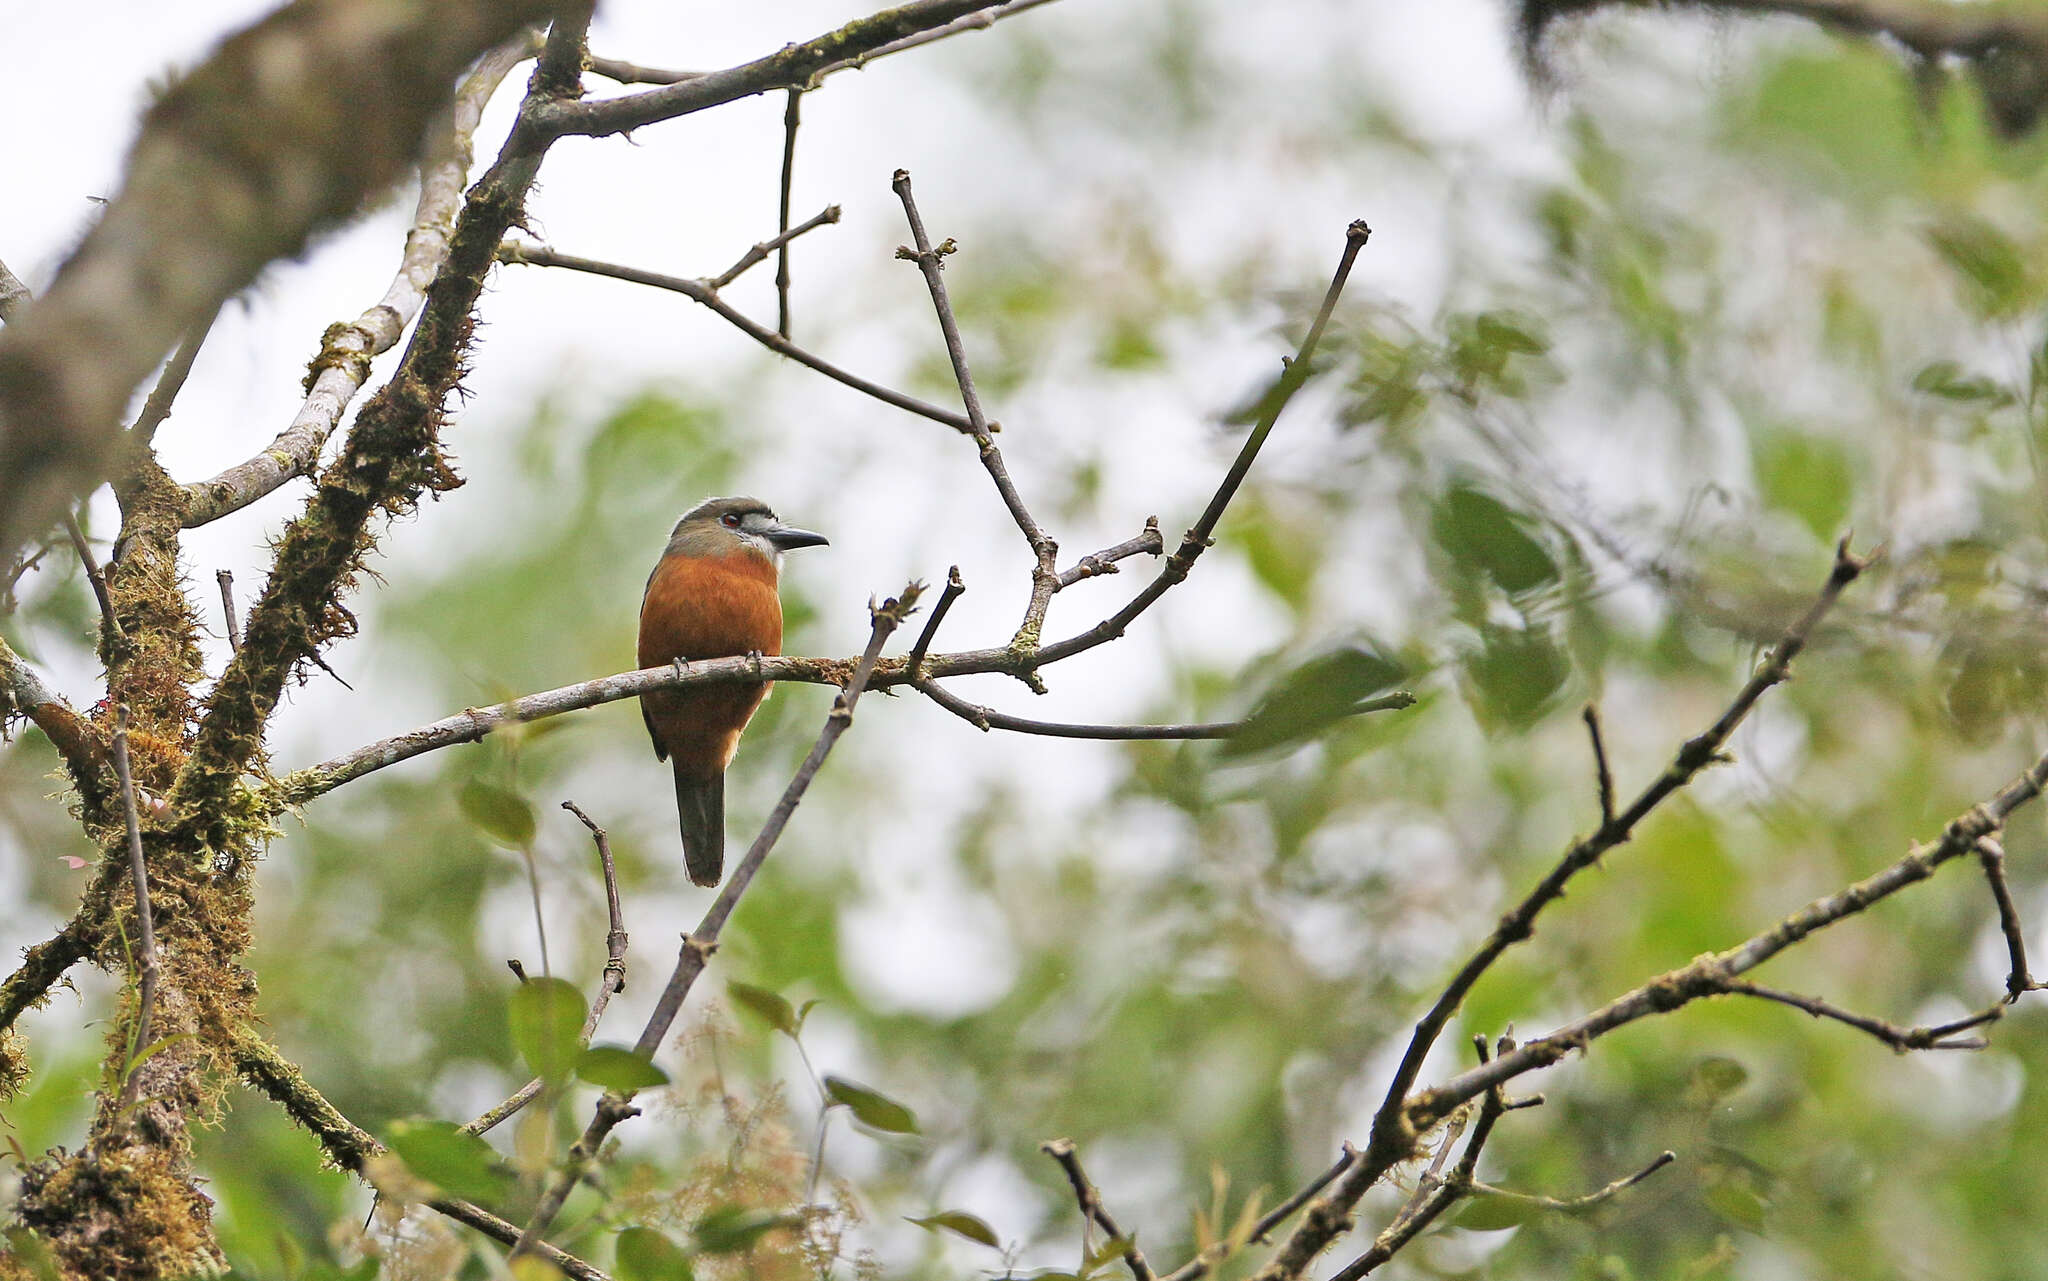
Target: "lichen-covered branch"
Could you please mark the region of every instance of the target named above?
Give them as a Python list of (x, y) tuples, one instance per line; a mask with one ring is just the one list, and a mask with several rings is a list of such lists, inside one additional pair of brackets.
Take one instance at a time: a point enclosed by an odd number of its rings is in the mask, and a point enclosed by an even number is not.
[[(34, 306), (21, 309), (0, 333), (0, 550), (11, 550), (106, 477), (123, 409), (131, 392), (189, 330), (273, 261), (300, 251), (315, 231), (353, 216), (416, 157), (425, 127), (463, 66), (556, 7), (545, 0), (391, 0), (370, 9), (352, 0), (297, 0), (225, 41), (212, 55), (171, 85), (149, 110), (129, 159), (121, 190)], [(261, 68), (304, 67), (308, 74), (275, 75)]]

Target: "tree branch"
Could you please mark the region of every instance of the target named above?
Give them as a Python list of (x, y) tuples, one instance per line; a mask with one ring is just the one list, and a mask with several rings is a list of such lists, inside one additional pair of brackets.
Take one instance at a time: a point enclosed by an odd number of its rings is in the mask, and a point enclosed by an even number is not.
[[(0, 331), (0, 551), (11, 550), (106, 477), (124, 406), (133, 390), (192, 327), (255, 277), (268, 262), (300, 251), (315, 231), (355, 216), (367, 198), (391, 184), (415, 155), (432, 112), (464, 65), (556, 6), (537, 0), (389, 0), (369, 22), (355, 0), (297, 0), (231, 38), (167, 89), (146, 115), (120, 190), (41, 298)], [(260, 71), (281, 66), (309, 69), (309, 74), (283, 76)]]
[(965, 416), (872, 382), (829, 362), (747, 318), (722, 300), (707, 281), (665, 275), (560, 253), (543, 246), (509, 242), (498, 251), (499, 260), (508, 264), (559, 267), (680, 293), (708, 309), (763, 346), (848, 387), (900, 409), (939, 422), (964, 433), (972, 430)]
[[(847, 679), (813, 747), (745, 855), (738, 864), (694, 932), (686, 935), (675, 967), (634, 1047), (637, 1054), (650, 1059), (675, 1021), (688, 994), (717, 945), (719, 935), (837, 741), (852, 722), (854, 708), (876, 668), (883, 645), (914, 609), (923, 587), (913, 581), (898, 596), (871, 608), (872, 626), (869, 644)], [(609, 1133), (622, 1121), (638, 1113), (627, 1095), (608, 1090), (597, 1106), (592, 1120), (571, 1150), (561, 1172), (544, 1193), (512, 1251), (512, 1259), (535, 1251), (569, 1194), (596, 1157)]]
[(1044, 530), (1027, 508), (992, 437), (967, 362), (963, 342), (942, 277), (942, 257), (955, 249), (951, 238), (935, 249), (929, 238), (914, 198), (909, 173), (899, 169), (893, 176), (892, 187), (901, 201), (915, 248), (898, 248), (898, 256), (916, 262), (927, 285), (982, 465), (988, 473), (1012, 519), (1027, 542), (1034, 559), (1031, 590), (1024, 618), (1011, 642), (1011, 647), (1026, 652), (1037, 648), (1050, 599), (1058, 587), (1057, 544)]
[(1987, 835), (1977, 843), (1976, 852), (1997, 909), (1999, 924), (2007, 946), (2009, 967), (2006, 983), (2008, 1005), (2026, 992), (2040, 988), (2031, 976), (2027, 962), (2023, 926), (2005, 874), (2005, 855), (2001, 844), (1992, 836)]
[(1929, 1049), (1972, 1050), (1983, 1049), (1989, 1043), (1980, 1037), (1953, 1039), (1957, 1033), (1997, 1021), (2003, 1015), (2005, 1004), (1996, 1005), (1965, 1018), (1936, 1026), (1909, 1028), (1852, 1012), (1820, 999), (1784, 991), (1743, 980), (1730, 978), (1721, 983), (1722, 990), (1731, 994), (1743, 994), (1783, 1004), (1803, 1011), (1817, 1018), (1831, 1019), (1866, 1033), (1900, 1053)]
[(879, 56), (889, 44), (945, 26), (961, 16), (997, 7), (995, 0), (919, 0), (854, 21), (811, 41), (789, 45), (772, 55), (728, 69), (692, 76), (656, 89), (602, 100), (557, 102), (534, 116), (535, 140), (543, 142), (568, 134), (600, 136), (628, 131), (762, 93), (812, 86), (816, 77), (853, 64), (856, 58)]
[(135, 1104), (141, 1081), (134, 1069), (137, 1059), (151, 1046), (148, 1037), (159, 977), (159, 965), (147, 869), (143, 850), (135, 788), (127, 748), (130, 713), (127, 703), (118, 705), (111, 750), (120, 787), (138, 934), (139, 970), (133, 1032), (119, 1096), (119, 1106), (124, 1110)]
[[(623, 923), (615, 870), (607, 833), (572, 802), (564, 801), (561, 806), (575, 815), (591, 832), (599, 859), (608, 908), (607, 958), (597, 993), (588, 1011), (578, 1043), (587, 1047), (612, 997), (623, 990), (628, 939)], [(542, 1093), (547, 1082), (537, 1076), (524, 1084), (518, 1091), (462, 1127), (467, 1132), (481, 1134), (515, 1115)]]
[(50, 689), (36, 672), (0, 636), (0, 728), (15, 716), (24, 717), (43, 731), (59, 754), (89, 814), (101, 811), (109, 798), (105, 782), (112, 766), (95, 730), (60, 696)]
[(0, 1031), (10, 1029), (23, 1012), (39, 1003), (72, 966), (90, 955), (89, 931), (81, 917), (75, 917), (48, 940), (25, 949), (21, 965), (0, 987)]
[(323, 447), (368, 376), (373, 359), (393, 347), (420, 309), (428, 287), (446, 260), (451, 232), (473, 157), (473, 138), (488, 100), (517, 64), (536, 55), (540, 42), (525, 30), (487, 53), (456, 91), (449, 114), (422, 159), (420, 192), (398, 270), (383, 297), (349, 324), (330, 326), (310, 367), (305, 400), (292, 422), (259, 453), (209, 479), (184, 486), (186, 528), (198, 527), (252, 504), (297, 477), (311, 475)]
[[(336, 1165), (362, 1177), (370, 1160), (388, 1152), (374, 1137), (353, 1123), (304, 1078), (302, 1071), (261, 1038), (244, 1028), (229, 1046), (236, 1070), (247, 1084), (280, 1105), (295, 1122), (309, 1131)], [(518, 1227), (466, 1201), (449, 1199), (427, 1202), (431, 1208), (507, 1245), (518, 1239)], [(611, 1281), (605, 1272), (552, 1246), (542, 1245), (533, 1252), (577, 1281)]]
[[(1228, 739), (1243, 731), (1250, 721), (1169, 725), (1108, 725), (1047, 722), (1013, 716), (962, 700), (929, 679), (910, 682), (919, 691), (951, 713), (985, 732), (996, 729), (1062, 738), (1123, 741)], [(1348, 710), (1347, 715), (1413, 707), (1416, 699), (1412, 693), (1399, 691), (1360, 702)]]
[[(819, 227), (840, 222), (841, 208), (835, 204), (830, 205), (807, 221), (794, 227), (787, 226), (787, 216), (783, 218), (784, 227), (777, 236), (752, 246), (732, 266), (718, 276), (703, 282), (712, 291), (722, 290), (747, 271), (767, 258), (769, 254), (784, 251), (790, 242)], [(786, 340), (789, 334), (783, 332), (778, 335)]]
[(1370, 237), (1370, 228), (1361, 220), (1349, 225), (1340, 262), (1309, 331), (1272, 394), (1268, 395), (1266, 408), (1197, 523), (1187, 531), (1177, 551), (1167, 559), (1158, 576), (1120, 610), (1083, 634), (1043, 648), (1039, 656), (1044, 663), (1060, 660), (1122, 636), (1129, 625), (1171, 588), (1186, 578), (1194, 562), (1211, 543), (1211, 536), (1282, 412), (1310, 374), (1313, 354), (1341, 295), (1357, 255)]
[[(1060, 1165), (1068, 1178), (1084, 1222), (1083, 1247), (1084, 1258), (1091, 1253), (1085, 1228), (1090, 1221), (1100, 1226), (1111, 1240), (1127, 1239), (1125, 1234), (1103, 1204), (1098, 1191), (1088, 1178), (1080, 1164), (1074, 1143), (1071, 1139), (1061, 1138), (1041, 1143), (1040, 1149)], [(1156, 1275), (1133, 1240), (1122, 1255), (1135, 1281), (1155, 1281)]]
[[(504, 232), (520, 217), (546, 148), (529, 146), (523, 124), (516, 122), (498, 160), (470, 190), (404, 356), (391, 380), (362, 408), (341, 453), (324, 474), (304, 512), (284, 531), (262, 597), (249, 612), (243, 640), (208, 698), (188, 757), (171, 792), (175, 834), (238, 858), (224, 820), (225, 800), (260, 748), (262, 731), (290, 672), (328, 640), (351, 631), (354, 621), (338, 603), (372, 544), (372, 515), (408, 510), (426, 490), (443, 491), (458, 483), (439, 448), (446, 403), (464, 372), (472, 331), (472, 311)], [(578, 67), (589, 9), (585, 4), (571, 21), (557, 22), (541, 57), (546, 65), (555, 46), (573, 46)], [(552, 91), (538, 68), (521, 107), (520, 122)]]

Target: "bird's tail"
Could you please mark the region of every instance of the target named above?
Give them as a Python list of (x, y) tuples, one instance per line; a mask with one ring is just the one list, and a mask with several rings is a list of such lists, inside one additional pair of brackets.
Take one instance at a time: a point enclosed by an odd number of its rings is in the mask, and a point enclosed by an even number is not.
[(699, 886), (710, 887), (718, 884), (723, 870), (723, 771), (706, 774), (688, 770), (678, 761), (674, 769), (674, 781), (686, 867), (691, 880)]

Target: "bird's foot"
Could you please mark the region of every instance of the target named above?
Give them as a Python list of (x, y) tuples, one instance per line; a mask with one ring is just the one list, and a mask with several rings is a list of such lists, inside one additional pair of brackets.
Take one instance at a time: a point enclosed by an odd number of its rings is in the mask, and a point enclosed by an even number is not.
[(746, 656), (755, 675), (761, 675), (764, 655), (760, 649), (752, 649), (747, 652)]

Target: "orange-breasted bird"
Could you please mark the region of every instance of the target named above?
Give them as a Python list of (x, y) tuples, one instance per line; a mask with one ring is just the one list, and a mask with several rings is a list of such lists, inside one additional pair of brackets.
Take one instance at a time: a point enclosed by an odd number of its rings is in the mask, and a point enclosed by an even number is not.
[[(782, 614), (778, 592), (779, 568), (785, 551), (829, 543), (823, 535), (782, 524), (768, 505), (749, 497), (711, 498), (685, 514), (675, 527), (642, 597), (637, 658), (641, 669), (689, 660), (753, 654), (778, 655), (782, 638)], [(686, 867), (693, 882), (706, 887), (718, 884), (723, 866), (723, 777), (743, 730), (767, 693), (767, 684), (737, 683), (648, 692), (640, 700), (657, 758), (671, 761)]]

